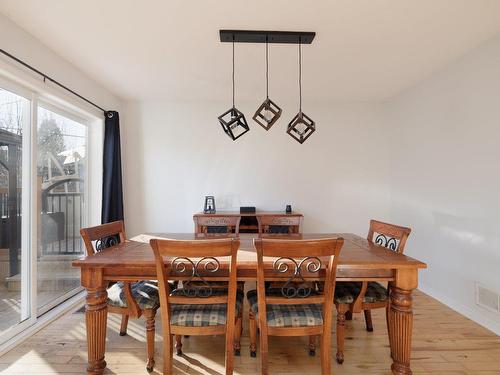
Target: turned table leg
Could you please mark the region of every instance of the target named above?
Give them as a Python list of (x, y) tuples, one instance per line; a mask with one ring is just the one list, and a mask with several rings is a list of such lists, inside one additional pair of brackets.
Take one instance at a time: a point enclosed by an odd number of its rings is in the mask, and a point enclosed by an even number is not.
[(82, 268), (82, 285), (87, 289), (85, 318), (86, 316), (86, 326), (88, 353), (87, 375), (102, 375), (107, 364), (104, 359), (105, 353), (106, 330), (107, 320), (107, 294), (106, 287), (102, 281), (102, 276), (99, 271), (90, 269), (86, 270)]
[(389, 339), (393, 360), (391, 368), (394, 375), (412, 375), (410, 367), (411, 346), (413, 323), (412, 298), (412, 290), (416, 288), (417, 284), (417, 270), (407, 270), (397, 271), (396, 284), (391, 288), (390, 299), (390, 306), (387, 311), (388, 313), (388, 327)]
[(388, 289), (388, 297), (386, 309), (386, 326), (388, 330), (388, 334), (390, 350), (390, 355), (392, 359), (394, 357), (392, 352), (394, 345), (393, 345), (391, 333), (390, 328), (390, 321), (389, 321), (391, 305), (391, 291), (393, 287), (389, 282)]

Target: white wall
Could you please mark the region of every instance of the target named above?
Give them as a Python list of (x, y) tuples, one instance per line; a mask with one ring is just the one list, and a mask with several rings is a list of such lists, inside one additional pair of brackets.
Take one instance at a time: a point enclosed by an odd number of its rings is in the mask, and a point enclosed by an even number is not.
[(496, 38), (439, 72), (429, 77), (416, 87), (380, 105), (363, 103), (344, 105), (308, 104), (303, 108), (317, 123), (317, 133), (301, 146), (284, 133), (287, 123), (296, 110), (295, 104), (283, 105), (283, 117), (268, 134), (250, 119), (259, 102), (239, 104), (253, 130), (234, 143), (220, 129), (216, 117), (228, 107), (228, 102), (169, 102), (160, 98), (140, 103), (128, 103), (124, 115), (123, 139), (124, 175), (127, 228), (130, 235), (146, 231), (192, 232), (192, 213), (202, 209), (204, 195), (215, 194), (218, 208), (236, 209), (241, 205), (256, 205), (259, 209), (280, 210), (288, 203), (305, 214), (304, 231), (351, 231), (365, 236), (369, 218), (379, 218), (412, 227), (413, 231), (406, 252), (428, 263), (429, 269), (420, 273), (420, 289), (498, 333), (500, 329), (499, 316), (475, 305), (475, 282), (500, 292), (500, 256), (499, 247), (500, 177), (498, 163), (500, 159), (500, 38)]
[(244, 112), (252, 130), (234, 143), (222, 130), (216, 118), (229, 106), (229, 102), (194, 102), (174, 103), (160, 100), (141, 103), (128, 103), (125, 115), (127, 119), (123, 132), (124, 177), (127, 229), (129, 235), (147, 231), (172, 232), (191, 232), (193, 228), (192, 214), (202, 210), (205, 195), (215, 195), (217, 209), (237, 210), (241, 205), (253, 205), (262, 210), (284, 210), (286, 203), (305, 215), (304, 231), (351, 231), (366, 235), (369, 219), (373, 217), (384, 219), (389, 213), (388, 164), (388, 149), (381, 146), (386, 138), (381, 120), (381, 111), (378, 105), (356, 104), (342, 106), (306, 105), (303, 110), (317, 122), (317, 131), (302, 146), (285, 133), (286, 125), (297, 110), (296, 105), (282, 105), (283, 116), (268, 133), (250, 119), (259, 103), (244, 103), (238, 106)]
[[(0, 48), (26, 62), (42, 72), (52, 77), (105, 109), (121, 111), (122, 107), (121, 100), (87, 76), (75, 67), (54, 53), (35, 38), (0, 13)], [(91, 155), (88, 175), (92, 180), (88, 197), (90, 204), (90, 213), (89, 224), (99, 224), (101, 216), (100, 210), (102, 197), (102, 152), (103, 130), (103, 116), (102, 112), (66, 91), (49, 82), (43, 83), (42, 78), (4, 55), (0, 53), (0, 77), (4, 77), (38, 93), (40, 97), (48, 101), (62, 105), (67, 109), (91, 119), (89, 129), (89, 155)]]
[(500, 61), (500, 37), (497, 37), (441, 71), (429, 77), (416, 87), (385, 104), (392, 129), (387, 138), (387, 147), (391, 149), (391, 219), (395, 222), (411, 226), (413, 230), (407, 246), (407, 253), (427, 262), (428, 270), (421, 272), (420, 288), (460, 312), (500, 334), (500, 316), (475, 305), (475, 283), (479, 282), (500, 293)]
[[(120, 99), (113, 95), (105, 88), (84, 74), (77, 68), (56, 54), (30, 34), (8, 19), (4, 15), (0, 14), (0, 48), (10, 53), (31, 65), (65, 85), (104, 108), (109, 109), (120, 109), (122, 104)], [(20, 67), (20, 65), (0, 54), (0, 59), (23, 71), (29, 72), (28, 70)], [(64, 90), (58, 89), (63, 96), (69, 95)], [(41, 79), (38, 75), (30, 73), (34, 77)], [(83, 107), (87, 106), (82, 100), (80, 103)], [(90, 105), (88, 110), (94, 110)], [(47, 83), (48, 87), (54, 85)], [(99, 55), (94, 57), (98, 59)]]

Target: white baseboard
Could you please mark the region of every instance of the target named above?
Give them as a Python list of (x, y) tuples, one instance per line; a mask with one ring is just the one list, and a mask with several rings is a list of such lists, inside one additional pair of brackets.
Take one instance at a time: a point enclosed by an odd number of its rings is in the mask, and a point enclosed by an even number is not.
[(52, 309), (41, 316), (37, 319), (36, 323), (30, 326), (1, 345), (0, 346), (0, 357), (6, 353), (22, 343), (43, 328), (61, 316), (66, 313), (75, 311), (82, 306), (86, 295), (85, 291), (82, 291), (69, 299), (60, 305)]
[(487, 329), (500, 336), (500, 315), (498, 320), (496, 321), (487, 316), (479, 308), (471, 308), (468, 306), (462, 304), (453, 299), (446, 296), (425, 284), (420, 283), (418, 289), (454, 310)]

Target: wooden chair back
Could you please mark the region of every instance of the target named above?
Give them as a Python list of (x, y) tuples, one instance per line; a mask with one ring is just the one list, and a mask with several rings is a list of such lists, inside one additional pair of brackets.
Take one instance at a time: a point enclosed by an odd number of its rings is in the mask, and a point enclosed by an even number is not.
[[(124, 225), (124, 221), (117, 221), (87, 228), (81, 228), (80, 233), (84, 242), (87, 256), (93, 255), (109, 247), (116, 245), (125, 241), (126, 237)], [(133, 297), (130, 282), (124, 282), (123, 284), (124, 292), (127, 303), (127, 307), (117, 307), (109, 306), (108, 308), (110, 312), (121, 313), (136, 318), (141, 316), (142, 312), (137, 302)]]
[(240, 216), (223, 216), (216, 215), (218, 216), (195, 216), (193, 217), (195, 224), (195, 230), (196, 234), (218, 234), (225, 235), (233, 233), (237, 236), (239, 236), (239, 229), (241, 218)]
[[(160, 301), (164, 338), (171, 334), (216, 334), (234, 332), (235, 316), (237, 268), (237, 253), (240, 243), (238, 239), (228, 239), (202, 240), (187, 240), (153, 239), (149, 242), (155, 254), (157, 275), (159, 286)], [(218, 326), (198, 327), (178, 327), (170, 325), (171, 304), (227, 304), (227, 324), (223, 327)], [(227, 294), (214, 293), (217, 287), (213, 286), (209, 281), (215, 279), (228, 281)], [(182, 285), (171, 291), (169, 280), (182, 281)]]
[[(266, 324), (266, 304), (323, 304), (323, 318), (326, 323), (332, 316), (333, 302), (333, 295), (335, 288), (336, 273), (339, 256), (344, 240), (340, 238), (328, 238), (330, 239), (306, 240), (257, 239), (253, 239), (257, 254), (258, 265), (257, 274), (257, 287), (259, 319), (261, 329)], [(290, 279), (281, 285), (281, 295), (274, 295), (267, 296), (265, 292), (265, 281), (284, 276)], [(320, 272), (325, 272), (325, 284), (323, 293), (315, 293), (314, 287), (315, 283), (306, 281), (308, 277), (316, 278), (320, 277)], [(266, 274), (265, 269), (264, 257), (271, 257), (276, 258), (273, 263), (273, 269)]]
[(125, 241), (126, 238), (124, 224), (122, 220), (87, 228), (81, 228), (80, 233), (84, 242), (87, 256), (89, 256), (101, 251), (105, 248), (113, 246)]
[(387, 248), (398, 253), (403, 254), (407, 239), (411, 232), (411, 228), (404, 227), (382, 222), (374, 220), (370, 220), (370, 226), (367, 238), (368, 241)]
[(301, 233), (301, 228), (302, 216), (257, 216), (259, 235), (270, 233)]

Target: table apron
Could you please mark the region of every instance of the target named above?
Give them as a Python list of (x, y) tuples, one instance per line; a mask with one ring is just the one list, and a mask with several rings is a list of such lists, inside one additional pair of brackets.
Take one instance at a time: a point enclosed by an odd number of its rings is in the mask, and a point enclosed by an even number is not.
[[(102, 268), (103, 274), (103, 279), (107, 281), (134, 281), (156, 279), (156, 268), (136, 267), (119, 268), (115, 267)], [(336, 279), (339, 281), (395, 281), (395, 270), (391, 269), (351, 269), (338, 269)], [(238, 269), (238, 274), (237, 279), (240, 281), (255, 281), (257, 278), (256, 269)], [(281, 276), (276, 274), (271, 268), (266, 273), (266, 279), (273, 280), (286, 280), (290, 278), (290, 274)], [(227, 276), (222, 269), (220, 274), (216, 277), (210, 276), (203, 276), (205, 280), (220, 280)], [(310, 276), (304, 274), (303, 277), (308, 280), (320, 280), (325, 279), (323, 275), (314, 274)], [(183, 276), (181, 277), (171, 277), (172, 280), (187, 278)]]

